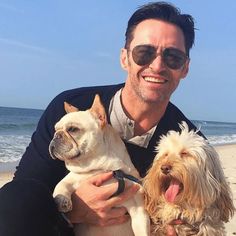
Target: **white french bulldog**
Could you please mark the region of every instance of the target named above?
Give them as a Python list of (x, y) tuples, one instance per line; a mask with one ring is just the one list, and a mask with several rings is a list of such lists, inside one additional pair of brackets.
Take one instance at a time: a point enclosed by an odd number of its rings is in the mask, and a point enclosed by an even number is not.
[[(59, 211), (64, 212), (69, 212), (72, 208), (71, 195), (80, 185), (81, 180), (93, 175), (109, 171), (121, 170), (127, 174), (140, 178), (138, 173), (131, 161), (125, 146), (118, 134), (107, 122), (105, 111), (98, 95), (96, 95), (92, 107), (88, 110), (84, 111), (80, 111), (76, 108), (66, 103), (65, 104), (65, 109), (67, 113), (55, 126), (56, 131), (53, 139), (50, 144), (49, 149), (50, 153), (53, 158), (57, 158), (64, 161), (67, 168), (70, 172), (59, 182), (55, 188), (53, 195), (58, 206)], [(126, 208), (130, 216), (131, 220), (123, 224), (103, 227), (96, 226), (88, 224), (76, 224), (74, 228), (75, 234), (79, 235), (88, 236), (146, 236), (150, 235), (150, 226), (149, 217), (144, 208), (142, 187), (132, 198), (123, 204)], [(116, 181), (114, 178), (112, 182)]]

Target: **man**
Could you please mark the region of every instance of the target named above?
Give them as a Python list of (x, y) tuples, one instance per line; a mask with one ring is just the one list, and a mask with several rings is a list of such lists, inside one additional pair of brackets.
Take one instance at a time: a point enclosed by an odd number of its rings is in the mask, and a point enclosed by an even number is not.
[[(127, 78), (125, 84), (75, 89), (61, 93), (51, 102), (41, 118), (36, 131), (32, 136), (32, 140), (21, 160), (16, 172), (14, 181), (4, 186), (0, 193), (0, 235), (68, 235), (72, 232), (65, 221), (57, 211), (51, 195), (55, 186), (66, 174), (64, 163), (58, 160), (52, 160), (47, 149), (54, 133), (54, 125), (65, 113), (63, 106), (64, 100), (83, 110), (90, 108), (95, 94), (99, 94), (105, 107), (109, 121), (120, 134), (126, 145), (132, 160), (140, 175), (144, 176), (155, 155), (155, 146), (161, 135), (165, 134), (170, 130), (179, 130), (178, 124), (184, 119), (192, 129), (196, 127), (185, 117), (179, 109), (169, 102), (171, 95), (177, 87), (181, 79), (186, 77), (189, 67), (189, 52), (194, 42), (194, 25), (192, 16), (182, 14), (172, 5), (163, 2), (147, 4), (141, 7), (132, 15), (128, 23), (125, 46), (121, 51), (120, 61), (123, 69), (127, 71)], [(117, 188), (117, 184), (101, 188), (99, 186), (105, 181), (112, 177), (112, 173), (106, 173), (87, 179), (73, 195), (73, 210), (65, 216), (66, 220), (73, 223), (86, 222), (104, 226), (123, 223), (127, 220), (126, 209), (113, 207), (131, 197), (137, 190), (137, 186), (132, 186), (116, 197), (110, 198)], [(174, 235), (174, 231), (170, 229), (169, 235)]]

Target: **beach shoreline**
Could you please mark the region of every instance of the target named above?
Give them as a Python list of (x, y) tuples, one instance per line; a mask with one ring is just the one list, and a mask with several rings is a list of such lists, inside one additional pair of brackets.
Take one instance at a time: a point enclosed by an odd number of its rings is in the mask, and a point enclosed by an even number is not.
[[(220, 145), (214, 146), (220, 157), (220, 159), (226, 178), (229, 183), (233, 194), (234, 204), (236, 207), (236, 144), (226, 144), (224, 145)], [(13, 178), (13, 174), (15, 171), (15, 167), (17, 166), (19, 162), (16, 162), (12, 163), (0, 163), (0, 187), (2, 187), (5, 183), (9, 182)], [(229, 222), (225, 224), (226, 228), (227, 236), (229, 236), (236, 235), (236, 215), (234, 215), (234, 217)]]

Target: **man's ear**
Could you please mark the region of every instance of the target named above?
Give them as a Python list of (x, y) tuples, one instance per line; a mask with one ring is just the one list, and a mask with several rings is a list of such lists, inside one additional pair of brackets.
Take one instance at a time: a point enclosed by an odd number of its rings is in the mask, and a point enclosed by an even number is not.
[(190, 59), (188, 59), (184, 65), (182, 69), (182, 74), (181, 78), (184, 79), (187, 75), (189, 71)]
[(128, 53), (127, 49), (123, 48), (122, 47), (120, 54), (120, 63), (122, 68), (127, 71), (128, 65), (129, 61), (128, 63)]
[(104, 106), (103, 106), (99, 95), (97, 94), (96, 94), (91, 108), (90, 109), (91, 113), (97, 118), (99, 119), (101, 127), (103, 128), (107, 123), (107, 119), (105, 110)]
[(66, 102), (64, 102), (64, 108), (67, 114), (68, 113), (75, 112), (79, 111), (79, 109), (70, 104)]

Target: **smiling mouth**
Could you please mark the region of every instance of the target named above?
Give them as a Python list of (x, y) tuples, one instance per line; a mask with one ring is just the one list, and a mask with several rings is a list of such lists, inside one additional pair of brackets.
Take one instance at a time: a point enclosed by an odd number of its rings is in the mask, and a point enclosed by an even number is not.
[(159, 84), (163, 84), (167, 82), (167, 80), (154, 77), (147, 76), (143, 76), (143, 79), (148, 82), (158, 83)]
[(167, 202), (173, 203), (178, 195), (182, 192), (184, 187), (182, 183), (178, 180), (177, 179), (172, 177), (173, 176), (165, 176), (162, 181), (161, 189), (162, 189), (164, 196)]

